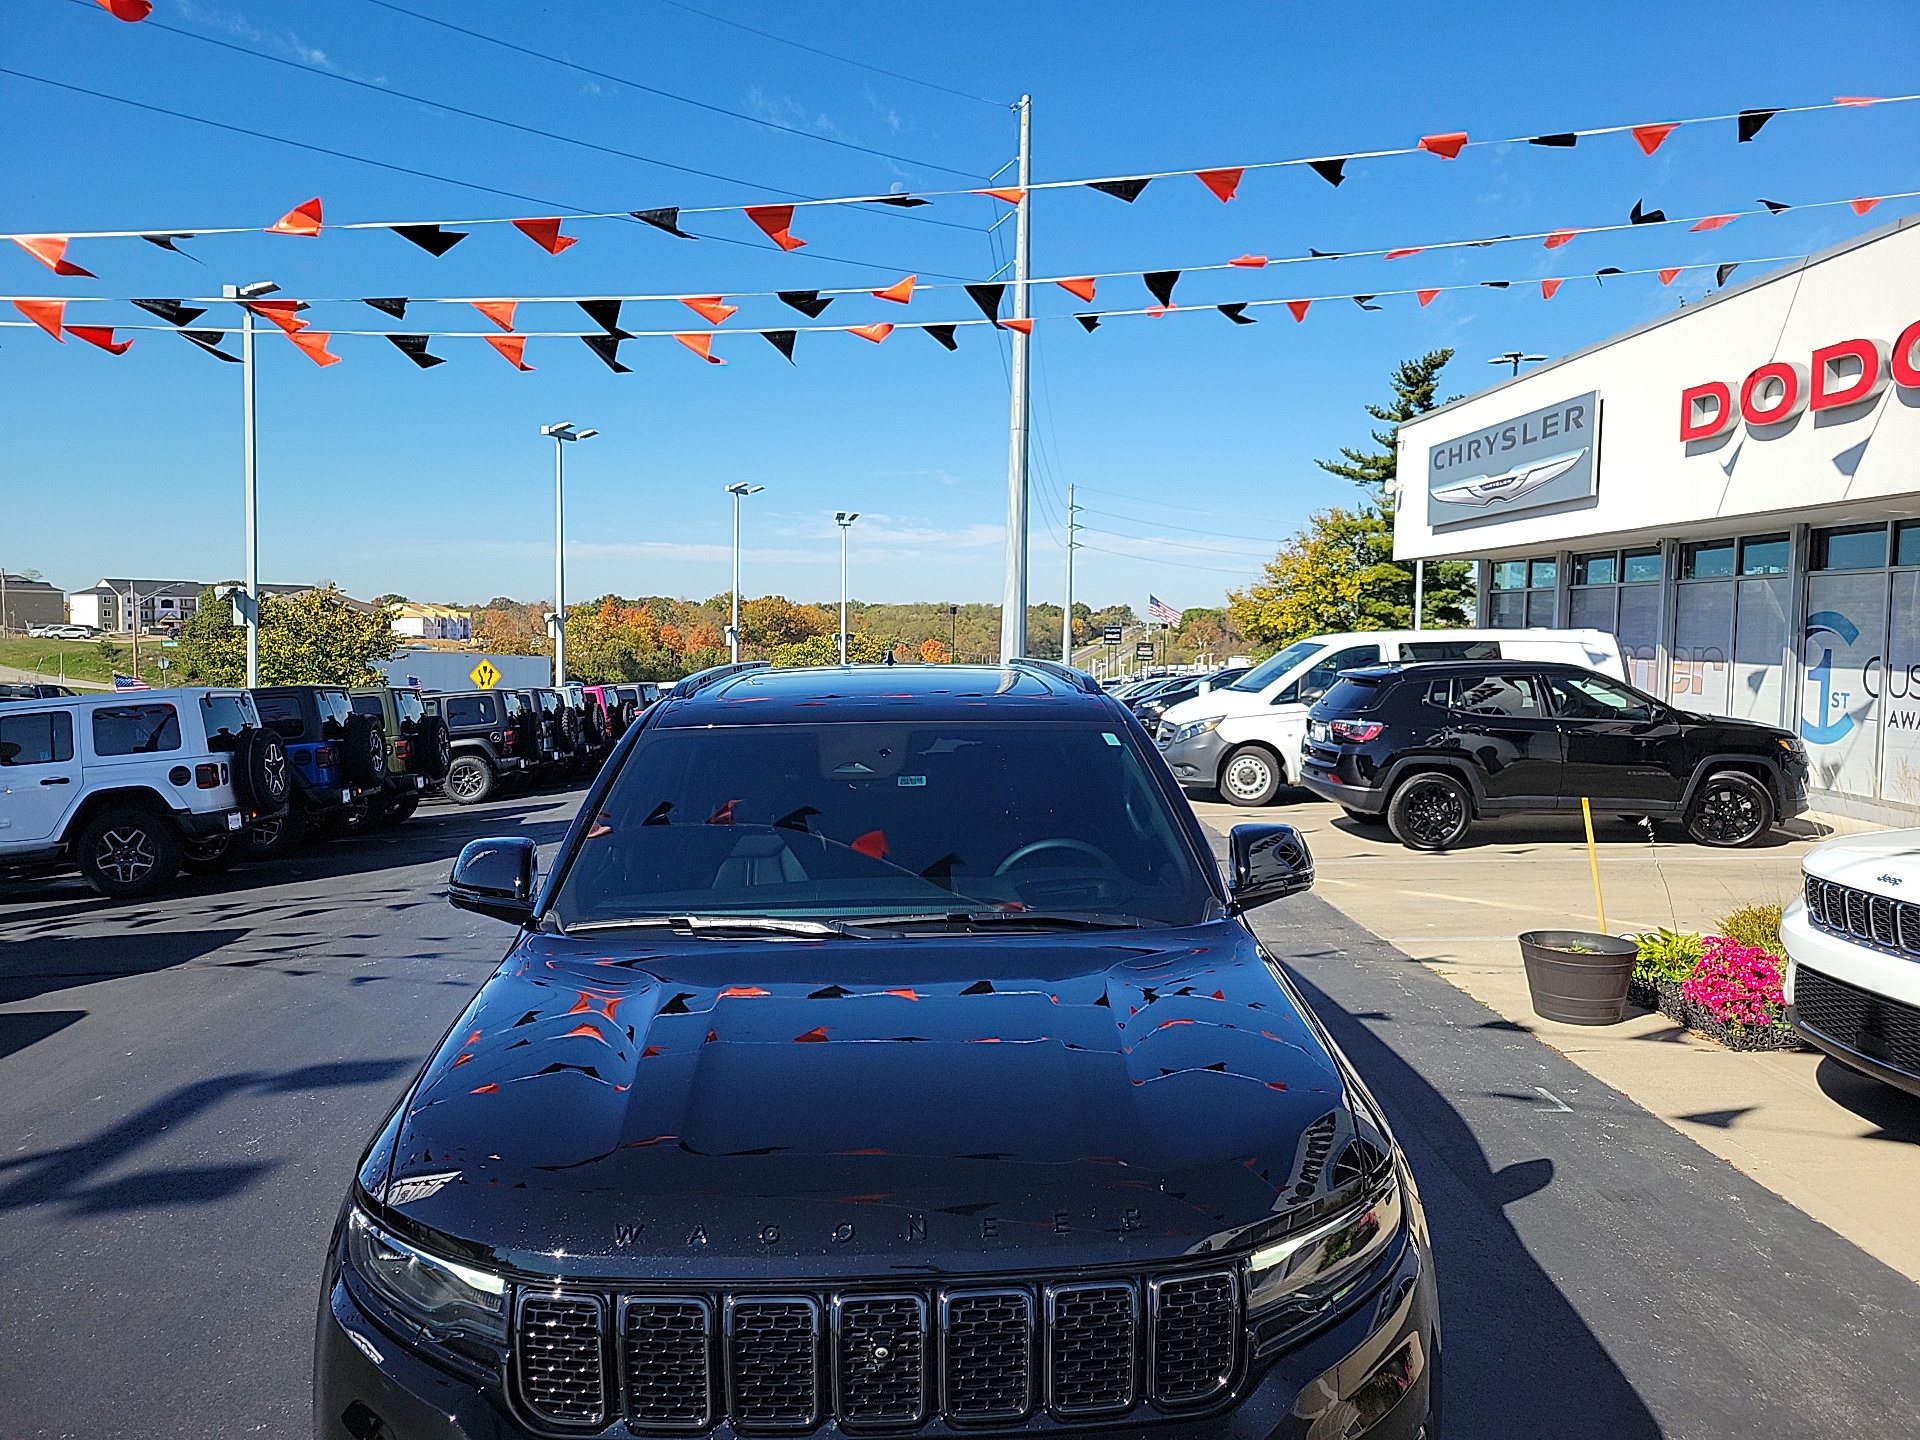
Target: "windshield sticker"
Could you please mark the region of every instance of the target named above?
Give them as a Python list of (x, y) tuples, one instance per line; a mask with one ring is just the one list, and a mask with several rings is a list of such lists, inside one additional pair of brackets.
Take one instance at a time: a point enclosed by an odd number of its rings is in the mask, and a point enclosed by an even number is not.
[(1117, 748), (1121, 748), (1122, 742), (1118, 739), (1116, 735), (1110, 732), (1102, 732), (1103, 739), (1107, 745)]
[(897, 777), (896, 784), (900, 787), (924, 787), (928, 781), (925, 775), (902, 775)]

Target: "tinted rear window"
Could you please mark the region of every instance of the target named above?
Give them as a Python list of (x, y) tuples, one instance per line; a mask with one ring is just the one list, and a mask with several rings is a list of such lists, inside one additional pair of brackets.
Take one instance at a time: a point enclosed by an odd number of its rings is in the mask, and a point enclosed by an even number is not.
[(1399, 648), (1402, 660), (1420, 662), (1500, 659), (1502, 655), (1499, 642), (1492, 640), (1457, 640), (1453, 641), (1423, 641), (1401, 642)]
[(1390, 687), (1386, 683), (1343, 678), (1338, 680), (1315, 708), (1329, 715), (1341, 715), (1367, 712), (1377, 707), (1384, 699)]
[(490, 725), (494, 723), (494, 708), (492, 697), (479, 695), (447, 697), (444, 703), (446, 719), (449, 726)]
[(96, 754), (103, 756), (156, 753), (177, 750), (181, 747), (181, 735), (177, 714), (172, 704), (154, 703), (97, 708), (92, 713), (93, 748)]
[(384, 708), (379, 697), (375, 695), (358, 694), (351, 696), (351, 704), (354, 712), (378, 718), (384, 718)]
[(202, 697), (201, 703), (203, 722), (211, 750), (230, 750), (238, 736), (249, 726), (250, 719), (245, 701), (241, 696), (229, 694), (210, 694)]
[(306, 723), (299, 697), (294, 693), (255, 695), (256, 705), (265, 726), (286, 739), (301, 739), (305, 733)]

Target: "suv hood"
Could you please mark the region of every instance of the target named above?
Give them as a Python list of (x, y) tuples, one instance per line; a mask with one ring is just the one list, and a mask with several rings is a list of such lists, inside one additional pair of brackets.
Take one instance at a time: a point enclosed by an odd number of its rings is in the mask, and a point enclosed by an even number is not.
[(419, 1237), (532, 1274), (732, 1280), (1136, 1263), (1204, 1252), (1280, 1229), (1278, 1214), (1323, 1198), (1354, 1128), (1343, 1069), (1240, 923), (1227, 921), (1184, 929), (829, 941), (621, 936), (626, 945), (542, 934), (526, 936), (461, 1018), (360, 1170), (372, 1198)]
[(1820, 844), (1803, 858), (1804, 871), (1823, 879), (1920, 904), (1920, 829), (1908, 829), (1837, 838)]
[(1262, 692), (1235, 691), (1230, 689), (1222, 689), (1192, 697), (1167, 708), (1160, 716), (1161, 721), (1178, 725), (1215, 716), (1234, 716), (1260, 713), (1270, 708)]

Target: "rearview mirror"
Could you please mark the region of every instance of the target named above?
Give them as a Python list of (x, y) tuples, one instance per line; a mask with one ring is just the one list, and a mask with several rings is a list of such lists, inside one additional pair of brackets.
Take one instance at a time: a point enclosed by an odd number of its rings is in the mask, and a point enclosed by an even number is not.
[(464, 846), (452, 870), (447, 899), (456, 907), (524, 926), (531, 920), (536, 876), (536, 854), (534, 841), (525, 837), (500, 837), (473, 841)]
[(1231, 909), (1235, 914), (1310, 889), (1314, 878), (1314, 865), (1306, 840), (1294, 826), (1282, 824), (1244, 824), (1233, 827), (1229, 835)]

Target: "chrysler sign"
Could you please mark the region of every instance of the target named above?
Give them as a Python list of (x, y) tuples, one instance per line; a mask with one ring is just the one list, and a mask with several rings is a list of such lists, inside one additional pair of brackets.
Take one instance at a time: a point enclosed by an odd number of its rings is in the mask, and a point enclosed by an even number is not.
[(1437, 526), (1488, 515), (1502, 515), (1593, 497), (1597, 488), (1598, 392), (1590, 392), (1430, 447), (1428, 467), (1429, 523)]

